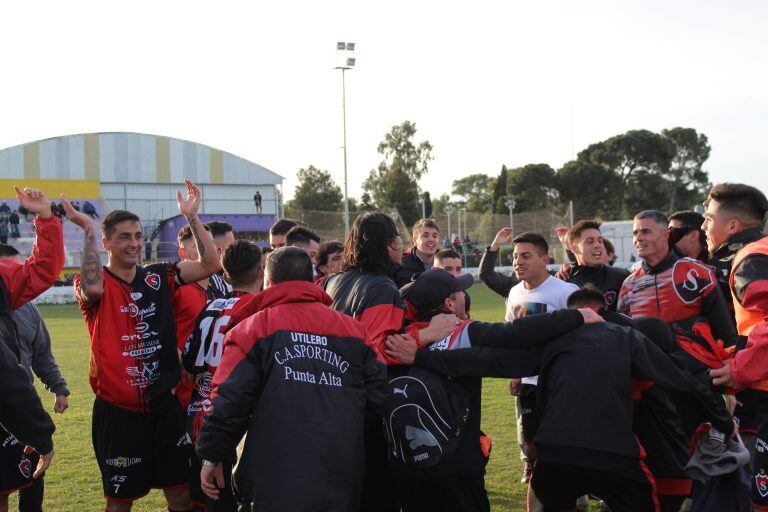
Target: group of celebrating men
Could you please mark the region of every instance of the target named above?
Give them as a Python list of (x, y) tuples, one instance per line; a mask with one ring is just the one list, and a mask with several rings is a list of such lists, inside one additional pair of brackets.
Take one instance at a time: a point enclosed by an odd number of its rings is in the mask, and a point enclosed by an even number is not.
[[(598, 497), (613, 511), (768, 510), (768, 237), (763, 233), (768, 205), (765, 194), (746, 184), (719, 184), (709, 192), (704, 213), (643, 211), (633, 221), (633, 242), (642, 262), (631, 271), (613, 266), (597, 220), (583, 220), (557, 234), (574, 261), (549, 274), (549, 245), (542, 235), (501, 229), (483, 255), (478, 277), (507, 302), (503, 323), (472, 321), (467, 290), (473, 282), (453, 249), (440, 249), (440, 229), (432, 219), (420, 219), (413, 227), (413, 248), (406, 251), (393, 219), (376, 211), (357, 216), (345, 242), (324, 242), (310, 229), (284, 218), (271, 226), (269, 249), (235, 238), (231, 225), (221, 222), (202, 223), (197, 213), (202, 200), (199, 189), (189, 180), (177, 203), (188, 224), (178, 233), (179, 262), (142, 265), (142, 228), (139, 216), (124, 210), (112, 211), (99, 223), (60, 197), (68, 219), (84, 231), (82, 266), (73, 288), (90, 336), (89, 380), (94, 393), (92, 440), (109, 512), (126, 511), (153, 488), (163, 489), (169, 511), (490, 511), (484, 478), (492, 441), (480, 430), (482, 377), (508, 377), (516, 403), (519, 442), (530, 511), (574, 511), (586, 496)], [(31, 384), (20, 315), (25, 304), (54, 284), (65, 262), (61, 224), (41, 191), (16, 188), (19, 204), (36, 215), (34, 252), (24, 264), (0, 252), (1, 422), (5, 435), (0, 451), (0, 511), (7, 510), (7, 494), (39, 483), (53, 456), (53, 424)], [(55, 411), (64, 412), (69, 392), (58, 371), (33, 370), (57, 396)], [(495, 271), (501, 246), (513, 243), (513, 275)], [(28, 503), (21, 510), (41, 510), (42, 488)]]

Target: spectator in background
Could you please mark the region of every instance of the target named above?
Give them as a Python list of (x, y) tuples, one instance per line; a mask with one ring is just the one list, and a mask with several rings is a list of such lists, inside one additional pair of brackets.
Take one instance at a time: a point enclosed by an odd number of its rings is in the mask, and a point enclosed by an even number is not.
[(7, 213), (0, 213), (0, 243), (7, 244), (9, 233), (9, 221)]
[(709, 254), (707, 250), (706, 239), (706, 235), (701, 227), (704, 222), (704, 215), (691, 211), (678, 211), (669, 216), (670, 243), (674, 245), (675, 250), (681, 255), (704, 262), (709, 261)]
[(259, 191), (257, 190), (254, 196), (254, 202), (257, 214), (261, 214), (262, 212), (262, 197)]
[(15, 209), (9, 216), (10, 230), (10, 236), (13, 238), (20, 238), (19, 225), (20, 220), (18, 213)]
[(83, 213), (84, 213), (93, 219), (95, 219), (99, 218), (99, 216), (97, 212), (95, 207), (90, 201), (86, 200), (82, 208)]
[(412, 238), (414, 246), (403, 254), (401, 265), (395, 276), (395, 282), (399, 288), (411, 281), (412, 277), (432, 268), (435, 254), (438, 250), (439, 240), (439, 229), (434, 219), (420, 219), (413, 225)]
[(4, 213), (6, 214), (10, 213), (11, 210), (6, 201), (2, 201), (2, 202), (0, 205), (0, 214)]
[(285, 240), (285, 235), (294, 227), (298, 225), (298, 223), (289, 219), (280, 219), (272, 225), (269, 231), (269, 240), (271, 249), (275, 249), (286, 245)]
[(26, 222), (30, 222), (28, 217), (30, 213), (29, 211), (20, 204), (18, 209), (18, 213), (23, 216)]
[(313, 267), (317, 264), (317, 255), (320, 243), (320, 237), (307, 227), (295, 226), (285, 235), (285, 245), (299, 248), (308, 253), (312, 261)]
[(341, 242), (335, 240), (333, 241), (325, 242), (320, 245), (318, 249), (316, 271), (317, 277), (324, 277), (331, 274), (337, 273), (341, 271), (344, 263), (344, 248)]

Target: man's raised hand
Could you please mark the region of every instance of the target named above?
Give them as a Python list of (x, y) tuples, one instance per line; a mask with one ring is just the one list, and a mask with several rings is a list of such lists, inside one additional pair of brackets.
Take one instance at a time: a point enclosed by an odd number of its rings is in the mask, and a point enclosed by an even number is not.
[(50, 218), (52, 214), (50, 203), (42, 191), (35, 189), (27, 188), (21, 189), (17, 186), (14, 186), (17, 198), (21, 206), (22, 206), (30, 212), (36, 214), (40, 217), (45, 219)]
[(185, 184), (187, 193), (186, 198), (183, 195), (182, 191), (177, 191), (177, 200), (180, 213), (188, 219), (197, 214), (200, 205), (202, 200), (201, 192), (197, 186), (189, 180), (185, 180)]
[(85, 214), (76, 210), (68, 199), (64, 194), (61, 194), (60, 199), (65, 212), (68, 219), (76, 225), (84, 230), (93, 224), (93, 220)]
[(513, 237), (513, 229), (510, 227), (505, 227), (500, 230), (496, 235), (491, 245), (491, 251), (498, 251), (501, 245), (505, 245), (510, 243)]

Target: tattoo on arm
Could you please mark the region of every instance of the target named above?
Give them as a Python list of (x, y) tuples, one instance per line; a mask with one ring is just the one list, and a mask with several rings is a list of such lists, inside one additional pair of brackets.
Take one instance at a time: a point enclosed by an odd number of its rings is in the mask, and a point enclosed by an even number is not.
[(204, 257), (205, 253), (205, 249), (204, 245), (201, 241), (197, 228), (198, 220), (194, 218), (188, 219), (191, 231), (200, 259)]
[(99, 285), (103, 283), (103, 272), (98, 249), (98, 243), (96, 233), (92, 226), (85, 230), (85, 243), (80, 270), (81, 280), (80, 284), (81, 292), (85, 293), (85, 286)]

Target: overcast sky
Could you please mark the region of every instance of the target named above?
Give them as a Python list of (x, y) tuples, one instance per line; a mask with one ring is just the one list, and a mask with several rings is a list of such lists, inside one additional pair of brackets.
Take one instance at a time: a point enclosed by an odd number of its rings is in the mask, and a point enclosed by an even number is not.
[(65, 134), (104, 131), (132, 131), (177, 137), (223, 149), (258, 163), (286, 177), (286, 197), (291, 196), (297, 169), (311, 164), (330, 171), (340, 184), (343, 173), (341, 145), (341, 78), (335, 68), (337, 40), (357, 43), (357, 68), (347, 73), (349, 187), (352, 196), (359, 196), (363, 179), (379, 162), (376, 146), (391, 126), (409, 119), (418, 125), (417, 141), (426, 138), (434, 145), (434, 160), (421, 185), (435, 196), (450, 191), (451, 181), (471, 173), (497, 174), (501, 167), (545, 162), (557, 168), (589, 144), (632, 129), (660, 130), (677, 126), (693, 127), (709, 136), (713, 151), (707, 166), (713, 181), (747, 181), (768, 191), (768, 1), (678, 1), (428, 2), (424, 1), (354, 2), (222, 2), (182, 1), (72, 2), (4, 2), (0, 7), (3, 74), (0, 87), (3, 99), (0, 148)]

